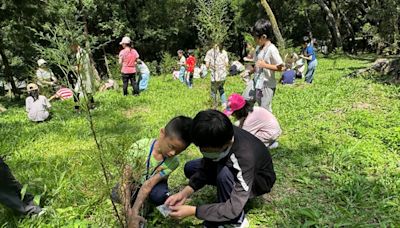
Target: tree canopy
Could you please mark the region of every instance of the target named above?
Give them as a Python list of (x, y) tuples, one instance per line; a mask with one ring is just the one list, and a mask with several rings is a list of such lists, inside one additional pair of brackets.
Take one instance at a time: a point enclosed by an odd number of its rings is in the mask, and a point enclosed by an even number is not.
[[(177, 49), (203, 48), (204, 42), (202, 33), (210, 33), (203, 29), (210, 15), (198, 13), (201, 7), (220, 2), (226, 2), (223, 16), (221, 25), (226, 25), (226, 33), (222, 40), (229, 51), (239, 56), (242, 52), (244, 39), (243, 32), (249, 32), (256, 19), (263, 18), (275, 18), (279, 31), (288, 47), (299, 45), (304, 34), (315, 37), (319, 43), (326, 43), (332, 51), (338, 48), (347, 52), (363, 51), (394, 54), (399, 53), (399, 38), (400, 10), (396, 0), (365, 0), (361, 1), (351, 0), (291, 0), (285, 1), (271, 0), (267, 1), (235, 0), (231, 1), (211, 0), (174, 0), (166, 1), (122, 0), (114, 1), (72, 0), (18, 1), (4, 0), (0, 6), (0, 47), (1, 61), (0, 76), (8, 80), (14, 76), (18, 78), (30, 77), (38, 59), (42, 57), (48, 58), (43, 50), (50, 48), (58, 48), (51, 40), (58, 36), (57, 42), (65, 42), (66, 47), (74, 42), (89, 46), (94, 62), (100, 70), (100, 74), (104, 74), (103, 64), (105, 54), (117, 55), (119, 48), (119, 40), (127, 34), (134, 40), (134, 46), (145, 60), (161, 60), (164, 52), (175, 54)], [(217, 30), (222, 31), (225, 26), (220, 26)]]

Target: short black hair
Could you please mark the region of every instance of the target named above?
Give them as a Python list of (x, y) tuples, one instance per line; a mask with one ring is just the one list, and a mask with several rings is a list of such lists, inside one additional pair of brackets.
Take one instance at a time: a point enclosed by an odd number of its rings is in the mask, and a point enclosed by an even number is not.
[(252, 27), (252, 32), (253, 36), (260, 37), (264, 35), (266, 35), (269, 40), (273, 40), (274, 37), (272, 25), (270, 21), (265, 19), (260, 19), (258, 20), (257, 20), (253, 28)]
[(197, 114), (193, 120), (192, 130), (191, 133), (194, 144), (199, 147), (208, 147), (219, 148), (227, 144), (232, 138), (234, 134), (233, 126), (231, 122), (227, 116), (221, 112), (216, 110), (208, 109), (210, 110), (201, 111)]
[(238, 119), (240, 119), (244, 117), (246, 118), (247, 117), (249, 113), (253, 111), (253, 106), (250, 102), (246, 100), (246, 102), (244, 106), (240, 109), (233, 112), (232, 115)]
[(166, 135), (172, 137), (176, 137), (181, 140), (188, 146), (191, 142), (191, 130), (193, 121), (192, 118), (191, 118), (184, 116), (177, 116), (170, 120), (165, 127), (165, 131)]
[(310, 42), (310, 38), (308, 36), (304, 36), (303, 39), (303, 43), (309, 43)]

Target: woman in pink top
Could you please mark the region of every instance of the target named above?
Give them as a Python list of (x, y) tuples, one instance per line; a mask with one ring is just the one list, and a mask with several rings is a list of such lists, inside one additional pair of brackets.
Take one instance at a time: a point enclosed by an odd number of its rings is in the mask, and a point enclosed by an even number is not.
[(138, 53), (135, 49), (131, 47), (131, 39), (128, 37), (123, 37), (122, 41), (120, 43), (121, 46), (122, 44), (123, 50), (120, 51), (119, 56), (119, 62), (122, 66), (121, 70), (123, 83), (123, 94), (125, 97), (128, 93), (127, 89), (129, 81), (130, 81), (133, 88), (133, 95), (139, 95), (139, 84), (140, 78), (136, 78), (136, 61), (139, 57)]
[(239, 94), (232, 94), (228, 99), (228, 109), (223, 112), (227, 115), (233, 115), (239, 122), (239, 127), (251, 133), (261, 140), (267, 147), (271, 148), (275, 148), (278, 146), (277, 139), (281, 133), (281, 129), (277, 120), (273, 114), (267, 110), (263, 108), (259, 107), (254, 107)]

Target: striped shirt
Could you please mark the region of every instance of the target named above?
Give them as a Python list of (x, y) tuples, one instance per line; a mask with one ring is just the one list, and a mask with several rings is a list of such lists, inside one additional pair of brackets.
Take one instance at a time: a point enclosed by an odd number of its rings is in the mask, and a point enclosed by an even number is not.
[(66, 100), (71, 98), (72, 96), (73, 98), (73, 94), (72, 90), (71, 90), (67, 88), (62, 88), (56, 92), (56, 95), (62, 100)]

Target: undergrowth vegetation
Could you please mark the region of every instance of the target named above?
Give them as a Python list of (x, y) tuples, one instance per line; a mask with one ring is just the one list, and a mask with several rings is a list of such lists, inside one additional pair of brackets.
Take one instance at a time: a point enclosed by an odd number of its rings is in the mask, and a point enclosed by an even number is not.
[[(273, 102), (273, 110), (283, 129), (278, 148), (271, 151), (277, 175), (277, 181), (271, 193), (250, 201), (246, 208), (247, 214), (252, 227), (333, 226), (398, 226), (400, 222), (400, 111), (399, 86), (387, 85), (371, 79), (343, 77), (353, 70), (365, 66), (368, 62), (348, 59), (342, 56), (327, 59), (320, 59), (314, 84), (308, 85), (298, 80), (294, 86), (279, 86)], [(20, 218), (7, 209), (0, 206), (0, 226), (5, 227), (109, 227), (118, 226), (109, 198), (110, 186), (105, 185), (96, 149), (85, 115), (73, 113), (73, 101), (59, 102), (53, 102), (53, 118), (48, 122), (37, 124), (28, 121), (22, 104), (9, 106), (5, 113), (0, 114), (0, 155), (4, 156), (15, 175), (47, 210), (40, 218)], [(95, 95), (99, 107), (93, 111), (94, 126), (103, 149), (106, 168), (112, 177), (111, 185), (118, 181), (124, 153), (134, 141), (146, 137), (157, 137), (160, 129), (168, 120), (177, 115), (193, 116), (199, 111), (210, 107), (209, 96), (209, 79), (196, 79), (192, 90), (169, 77), (151, 77), (149, 89), (138, 97), (129, 96), (123, 97), (121, 91), (109, 91)], [(155, 210), (147, 217), (149, 227), (197, 227), (202, 222), (191, 217), (180, 222), (164, 218)], [(171, 192), (177, 192), (186, 182), (183, 172), (183, 161), (196, 158), (201, 154), (192, 146), (180, 155), (181, 165), (172, 175), (169, 180)], [(190, 203), (195, 204), (215, 201), (213, 187), (208, 187), (195, 194)], [(225, 87), (228, 94), (242, 91), (245, 85), (236, 77), (229, 77)]]

